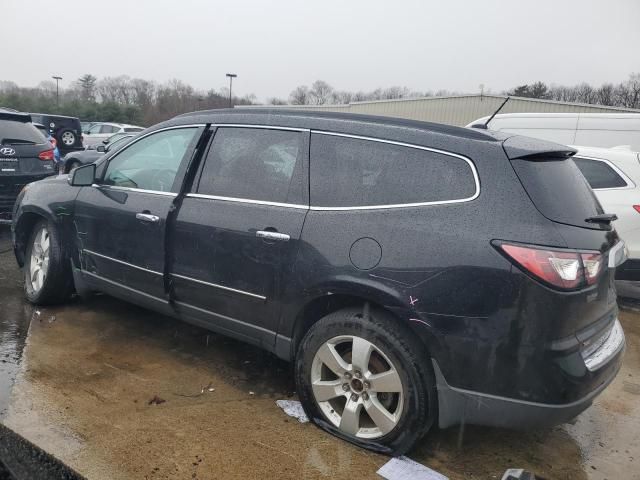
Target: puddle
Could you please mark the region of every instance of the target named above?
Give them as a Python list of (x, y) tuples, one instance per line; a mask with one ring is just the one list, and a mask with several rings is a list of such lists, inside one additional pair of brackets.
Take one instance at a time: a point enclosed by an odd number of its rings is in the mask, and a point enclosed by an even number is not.
[(16, 267), (15, 259), (11, 247), (9, 226), (0, 225), (0, 422), (6, 413), (11, 389), (19, 369), (31, 319), (34, 309), (31, 305), (27, 304), (22, 294), (22, 284), (20, 272)]

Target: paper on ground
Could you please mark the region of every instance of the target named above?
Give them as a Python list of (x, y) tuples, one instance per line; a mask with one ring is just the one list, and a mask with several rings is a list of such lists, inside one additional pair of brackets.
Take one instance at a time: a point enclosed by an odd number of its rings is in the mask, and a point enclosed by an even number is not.
[(449, 478), (429, 468), (406, 457), (401, 457), (393, 458), (379, 469), (377, 474), (388, 480), (447, 480)]
[(309, 421), (309, 420), (303, 409), (302, 405), (299, 401), (289, 400), (277, 400), (276, 403), (279, 407), (283, 409), (286, 414), (292, 417), (297, 418), (300, 423), (304, 423)]

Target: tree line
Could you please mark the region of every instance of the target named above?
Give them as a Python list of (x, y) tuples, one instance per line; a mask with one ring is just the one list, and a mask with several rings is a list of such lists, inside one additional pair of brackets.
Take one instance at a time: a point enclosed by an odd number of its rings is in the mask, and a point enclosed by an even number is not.
[[(86, 73), (68, 87), (60, 90), (58, 100), (56, 96), (56, 84), (51, 81), (44, 81), (32, 88), (21, 87), (10, 81), (0, 81), (0, 107), (10, 107), (21, 111), (57, 114), (75, 116), (85, 121), (110, 121), (137, 124), (147, 126), (186, 112), (207, 109), (226, 108), (229, 104), (229, 90), (225, 88), (202, 91), (176, 79), (163, 83), (125, 76), (99, 78)], [(572, 86), (548, 85), (541, 81), (518, 86), (501, 94), (533, 98), (640, 109), (640, 74), (631, 74), (628, 79), (617, 84), (607, 83), (597, 86), (584, 83)], [(346, 104), (351, 102), (456, 95), (462, 93), (448, 90), (430, 91), (417, 91), (401, 86), (354, 92), (336, 89), (323, 80), (318, 80), (309, 85), (302, 85), (294, 88), (287, 99), (272, 97), (266, 103), (274, 105), (309, 105)], [(233, 96), (232, 105), (249, 105), (257, 103), (254, 94), (241, 97)]]
[[(522, 85), (499, 93), (505, 95), (569, 102), (640, 109), (640, 74), (631, 74), (628, 79), (619, 83), (606, 83), (599, 86), (593, 86), (584, 82), (573, 86), (549, 85), (541, 81)], [(309, 105), (338, 104), (346, 104), (352, 102), (453, 95), (458, 95), (464, 93), (446, 90), (433, 91), (413, 91), (407, 88), (398, 86), (366, 92), (361, 91), (355, 92), (344, 91), (335, 89), (325, 81), (319, 80), (309, 86), (303, 85), (296, 87), (291, 93), (287, 101), (275, 98), (270, 99), (269, 103), (278, 104)]]
[[(60, 89), (58, 100), (56, 96), (56, 83), (45, 80), (33, 88), (20, 87), (12, 81), (0, 81), (0, 107), (8, 107), (22, 111), (75, 116), (84, 121), (107, 121), (136, 124), (146, 126), (166, 120), (182, 113), (199, 110), (229, 107), (229, 89), (201, 91), (177, 79), (160, 84), (152, 81), (125, 76), (98, 78), (90, 74), (85, 74), (75, 81), (68, 88)], [(232, 101), (233, 105), (247, 105), (255, 103), (255, 96), (249, 95), (244, 97), (233, 96)]]

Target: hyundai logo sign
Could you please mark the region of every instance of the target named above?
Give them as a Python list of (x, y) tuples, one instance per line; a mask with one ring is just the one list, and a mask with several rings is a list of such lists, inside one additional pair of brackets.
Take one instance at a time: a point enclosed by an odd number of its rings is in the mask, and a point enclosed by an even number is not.
[(6, 156), (11, 156), (15, 155), (16, 152), (14, 148), (8, 147), (3, 147), (1, 148), (0, 149), (0, 154)]

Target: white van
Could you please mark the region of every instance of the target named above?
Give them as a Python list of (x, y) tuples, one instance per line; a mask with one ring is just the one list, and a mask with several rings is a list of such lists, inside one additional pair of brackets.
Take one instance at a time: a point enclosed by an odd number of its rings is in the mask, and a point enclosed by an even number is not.
[(578, 151), (573, 158), (576, 164), (592, 188), (606, 213), (615, 213), (619, 218), (614, 224), (616, 229), (625, 242), (628, 249), (628, 260), (616, 270), (616, 287), (620, 296), (636, 299), (640, 299), (640, 153), (618, 148), (605, 149), (592, 147), (574, 146)]
[[(633, 151), (640, 151), (640, 113), (609, 113), (605, 114), (593, 113), (512, 113), (510, 114), (499, 114), (494, 117), (487, 127), (491, 130), (509, 132), (569, 145), (577, 145), (608, 148), (619, 146), (626, 146)], [(488, 116), (469, 123), (468, 127), (478, 124), (483, 124), (488, 120)]]

